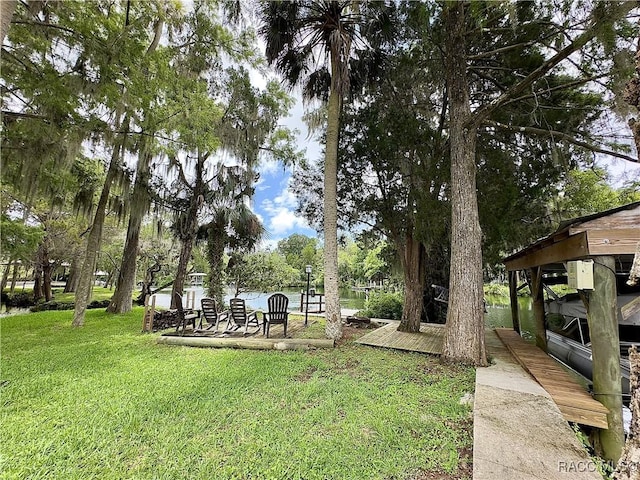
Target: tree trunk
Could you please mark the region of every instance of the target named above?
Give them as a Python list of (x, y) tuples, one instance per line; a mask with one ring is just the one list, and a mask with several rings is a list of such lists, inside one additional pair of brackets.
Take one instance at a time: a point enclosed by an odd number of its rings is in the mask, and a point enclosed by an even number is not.
[(608, 429), (598, 431), (599, 445), (603, 458), (614, 463), (619, 460), (624, 442), (624, 437), (622, 415), (622, 393), (620, 363), (620, 352), (617, 307), (616, 297), (617, 293), (615, 271), (616, 266), (614, 257), (594, 257), (594, 290), (590, 292), (587, 307), (587, 319), (590, 333), (593, 362), (593, 381), (594, 397), (610, 410), (607, 415)]
[(115, 292), (106, 311), (113, 313), (126, 313), (132, 310), (132, 299), (136, 276), (136, 266), (139, 244), (140, 231), (143, 219), (148, 210), (149, 202), (149, 166), (152, 156), (148, 150), (148, 142), (143, 140), (137, 167), (136, 179), (133, 190), (131, 208), (125, 244)]
[(449, 293), (449, 303), (442, 358), (446, 361), (481, 366), (487, 366), (484, 338), (483, 286), (482, 267), (481, 238), (476, 191), (476, 173), (475, 156), (477, 127), (470, 122), (471, 116), (469, 96), (465, 39), (465, 14), (466, 2), (454, 2), (448, 5), (446, 12), (446, 62), (450, 117), (451, 173), (451, 259)]
[(75, 255), (73, 259), (72, 259), (64, 290), (64, 293), (72, 293), (76, 291), (78, 283), (79, 276), (78, 261), (78, 257)]
[(15, 290), (15, 288), (18, 276), (20, 265), (16, 260), (13, 265), (12, 279), (11, 280), (10, 291), (12, 294)]
[(405, 293), (402, 317), (398, 330), (405, 332), (419, 332), (424, 302), (424, 282), (425, 278), (424, 261), (424, 248), (422, 243), (411, 237), (408, 233), (406, 236), (402, 261), (404, 274), (405, 286)]
[(342, 336), (342, 329), (339, 290), (338, 263), (337, 258), (337, 159), (339, 128), (341, 104), (341, 95), (333, 85), (336, 74), (336, 68), (334, 65), (332, 77), (332, 86), (329, 96), (324, 168), (324, 288), (326, 307), (326, 337), (336, 340)]
[(195, 180), (191, 201), (184, 220), (182, 229), (179, 234), (181, 242), (181, 249), (178, 266), (172, 288), (171, 299), (171, 308), (177, 308), (174, 302), (176, 292), (182, 296), (187, 272), (188, 265), (191, 255), (194, 243), (196, 239), (198, 227), (198, 214), (201, 206), (204, 201), (204, 165), (209, 154), (204, 155), (199, 153), (195, 168), (196, 171)]
[(15, 11), (17, 4), (17, 0), (2, 0), (0, 3), (0, 32), (3, 43), (9, 30), (11, 21)]
[(220, 230), (220, 225), (216, 226), (215, 221), (210, 224), (208, 231), (207, 250), (207, 254), (210, 270), (208, 295), (216, 301), (218, 308), (223, 309), (224, 301), (224, 292), (225, 288), (223, 258), (226, 241), (226, 234), (224, 227)]
[(9, 277), (10, 269), (13, 261), (14, 260), (10, 259), (7, 263), (3, 272), (2, 280), (0, 284), (0, 292), (3, 292), (7, 285)]
[[(110, 193), (110, 189), (119, 169), (124, 142), (127, 134), (123, 133), (114, 146), (106, 178), (96, 210), (93, 222), (88, 235), (86, 249), (83, 259), (78, 280), (78, 286), (76, 291), (74, 315), (72, 326), (82, 326), (84, 323), (85, 312), (90, 298), (96, 263), (100, 247), (103, 227), (106, 215), (106, 209)], [(121, 125), (128, 129), (129, 122), (128, 117)]]
[(51, 301), (53, 298), (51, 283), (51, 278), (52, 266), (50, 262), (48, 248), (47, 244), (45, 243), (43, 251), (42, 260), (42, 292), (46, 302)]
[(43, 298), (42, 283), (42, 270), (38, 264), (35, 269), (34, 275), (34, 279), (33, 294), (34, 302), (39, 302)]
[(172, 287), (171, 300), (171, 308), (173, 309), (178, 308), (174, 301), (176, 292), (181, 295), (183, 294), (188, 265), (191, 255), (195, 235), (190, 237), (183, 238), (181, 244), (181, 249), (176, 274)]
[(632, 417), (629, 433), (620, 459), (618, 463), (617, 468), (613, 476), (614, 480), (637, 480), (640, 468), (640, 354), (634, 346), (629, 350), (630, 370), (630, 390), (632, 394), (630, 406)]

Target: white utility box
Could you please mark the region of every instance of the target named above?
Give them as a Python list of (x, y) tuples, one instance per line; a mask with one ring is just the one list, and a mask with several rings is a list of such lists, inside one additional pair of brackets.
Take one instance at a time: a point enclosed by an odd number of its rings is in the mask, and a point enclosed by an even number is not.
[(567, 262), (568, 286), (580, 290), (594, 290), (593, 260), (579, 260), (577, 261), (571, 261)]

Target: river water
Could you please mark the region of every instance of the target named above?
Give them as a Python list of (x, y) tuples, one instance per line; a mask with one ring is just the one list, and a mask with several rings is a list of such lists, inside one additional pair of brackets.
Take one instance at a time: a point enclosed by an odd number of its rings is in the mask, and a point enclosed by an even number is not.
[[(359, 292), (346, 288), (340, 290), (341, 307), (344, 309), (351, 309), (356, 310), (364, 308), (364, 304), (366, 297), (365, 292)], [(276, 292), (265, 293), (261, 292), (245, 292), (238, 295), (238, 297), (244, 299), (248, 307), (255, 310), (267, 310), (267, 298)], [(282, 289), (279, 293), (284, 293), (289, 299), (289, 311), (300, 310), (301, 298), (301, 289), (290, 289)], [(169, 308), (171, 290), (167, 289), (156, 294), (156, 306)], [(184, 297), (186, 298), (188, 292), (195, 292), (195, 302), (198, 307), (202, 298), (207, 296), (205, 290), (201, 287), (186, 287)], [(228, 304), (230, 299), (234, 297), (234, 291), (229, 289), (225, 296), (225, 304)], [(310, 311), (314, 308), (312, 304), (314, 300), (313, 297), (310, 302)]]
[[(504, 302), (509, 300), (502, 297), (486, 296), (487, 311), (485, 319), (487, 326), (495, 328), (500, 327), (512, 328), (511, 310), (509, 304)], [(519, 297), (519, 312), (522, 334), (525, 338), (533, 339), (533, 315), (530, 297)], [(358, 310), (364, 308), (366, 297), (365, 292), (355, 291), (349, 288), (342, 288), (340, 292), (341, 308), (346, 309)], [(267, 298), (273, 293), (245, 292), (238, 296), (244, 299), (250, 308), (256, 310), (267, 310)], [(281, 291), (289, 298), (289, 311), (300, 310), (301, 295), (302, 289), (285, 289)], [(156, 293), (156, 306), (169, 308), (171, 289)], [(195, 304), (199, 307), (201, 298), (206, 297), (205, 290), (201, 287), (188, 287), (185, 292), (195, 292)], [(234, 292), (229, 290), (225, 298), (225, 303), (228, 303)]]

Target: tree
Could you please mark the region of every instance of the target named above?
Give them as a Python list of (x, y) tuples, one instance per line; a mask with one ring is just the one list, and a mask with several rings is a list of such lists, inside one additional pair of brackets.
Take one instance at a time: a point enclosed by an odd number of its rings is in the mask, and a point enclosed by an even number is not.
[(6, 0), (0, 3), (0, 41), (4, 42), (6, 36), (17, 4), (17, 0)]
[(236, 298), (240, 293), (249, 291), (270, 292), (277, 291), (297, 280), (299, 275), (297, 271), (287, 263), (282, 255), (276, 252), (254, 252), (256, 253), (232, 255), (228, 269), (228, 277), (235, 290)]
[(554, 220), (556, 224), (563, 220), (587, 215), (607, 210), (636, 201), (640, 200), (640, 185), (631, 184), (627, 187), (617, 188), (611, 187), (609, 183), (610, 177), (607, 169), (595, 167), (587, 170), (576, 169), (569, 172), (564, 182), (563, 195), (556, 200), (553, 209)]
[(371, 72), (377, 62), (376, 49), (391, 31), (388, 17), (389, 7), (381, 2), (317, 1), (305, 0), (288, 2), (264, 2), (261, 12), (263, 24), (261, 31), (266, 43), (266, 59), (284, 76), (286, 83), (292, 87), (301, 85), (305, 99), (320, 98), (326, 102), (327, 114), (324, 166), (324, 287), (326, 298), (326, 336), (336, 339), (341, 337), (341, 318), (338, 285), (337, 234), (337, 185), (338, 139), (342, 105), (346, 94)]
[[(479, 225), (476, 192), (476, 142), (480, 126), (502, 107), (527, 95), (527, 89), (545, 88), (537, 83), (573, 53), (583, 48), (599, 34), (611, 31), (611, 25), (625, 15), (634, 6), (632, 2), (597, 4), (591, 12), (590, 17), (581, 22), (584, 27), (574, 36), (566, 29), (558, 29), (556, 34), (561, 47), (555, 50), (553, 54), (539, 62), (537, 67), (502, 91), (498, 96), (484, 102), (472, 111), (468, 75), (470, 60), (467, 33), (473, 28), (470, 3), (457, 2), (446, 5), (444, 12), (445, 29), (447, 33), (445, 44), (450, 115), (452, 234), (449, 308), (443, 350), (443, 359), (450, 361), (459, 361), (476, 365), (486, 365), (486, 355), (484, 345), (484, 321), (482, 306), (482, 280), (481, 231)], [(586, 142), (572, 142), (573, 136), (567, 135), (565, 139), (571, 143), (587, 147)], [(515, 48), (506, 45), (504, 49)], [(589, 82), (590, 76), (582, 82)]]
[(8, 282), (10, 268), (13, 262), (20, 261), (24, 263), (28, 260), (32, 258), (44, 236), (44, 232), (40, 226), (31, 226), (27, 225), (20, 219), (11, 219), (4, 212), (0, 218), (0, 227), (2, 234), (0, 237), (0, 249), (6, 262), (6, 267), (3, 273), (2, 281), (0, 285), (0, 292), (4, 291)]
[(137, 121), (141, 130), (136, 133), (137, 139), (136, 146), (138, 158), (136, 166), (135, 179), (131, 195), (127, 233), (116, 285), (116, 289), (107, 308), (108, 313), (126, 313), (132, 309), (132, 298), (136, 277), (136, 259), (138, 255), (140, 234), (143, 218), (148, 212), (151, 202), (151, 163), (158, 148), (154, 138), (160, 121), (154, 113), (158, 111), (162, 114), (162, 102), (176, 79), (170, 65), (172, 57), (167, 48), (157, 51), (160, 40), (163, 35), (166, 21), (176, 16), (168, 6), (166, 11), (160, 10), (155, 21), (153, 38), (142, 59), (139, 68), (130, 71), (130, 75), (139, 77), (132, 81), (138, 85), (138, 94), (141, 100), (137, 109)]
[(287, 264), (297, 271), (299, 277), (297, 282), (306, 281), (305, 266), (310, 264), (315, 270), (315, 260), (318, 244), (317, 238), (311, 238), (301, 234), (295, 233), (288, 237), (279, 241), (277, 245), (277, 250), (286, 260)]
[(207, 256), (210, 268), (209, 283), (209, 296), (215, 299), (219, 305), (223, 305), (224, 294), (227, 276), (225, 276), (224, 253), (227, 248), (233, 252), (228, 266), (233, 269), (235, 260), (241, 261), (242, 255), (254, 249), (264, 233), (264, 229), (257, 216), (247, 208), (246, 204), (242, 200), (247, 197), (241, 195), (233, 208), (229, 205), (219, 205), (213, 213), (213, 220), (206, 226), (207, 244)]
[[(273, 82), (269, 82), (263, 91), (251, 86), (248, 70), (242, 68), (230, 68), (225, 71), (216, 98), (210, 97), (207, 83), (198, 82), (175, 98), (178, 103), (188, 102), (191, 108), (178, 116), (173, 127), (180, 141), (180, 145), (167, 147), (171, 166), (177, 173), (170, 195), (175, 215), (174, 230), (183, 245), (173, 290), (181, 293), (192, 248), (200, 227), (199, 215), (206, 213), (214, 218), (207, 224), (205, 238), (210, 238), (209, 246), (212, 274), (209, 288), (222, 291), (220, 263), (226, 246), (228, 229), (232, 218), (249, 218), (249, 225), (255, 224), (248, 215), (241, 215), (253, 193), (253, 184), (257, 180), (256, 167), (260, 157), (269, 155), (284, 161), (291, 161), (298, 156), (290, 144), (292, 138), (286, 130), (278, 127), (277, 120), (289, 110), (290, 98)], [(193, 162), (194, 175), (190, 175), (181, 157), (186, 155), (187, 162)], [(226, 166), (223, 153), (239, 164)]]

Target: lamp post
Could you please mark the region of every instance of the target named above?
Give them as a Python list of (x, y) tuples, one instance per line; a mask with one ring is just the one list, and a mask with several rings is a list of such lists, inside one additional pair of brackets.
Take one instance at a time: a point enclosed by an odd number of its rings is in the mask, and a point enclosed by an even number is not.
[(311, 265), (306, 265), (305, 270), (307, 274), (306, 294), (305, 301), (305, 319), (304, 323), (305, 327), (307, 326), (308, 316), (308, 305), (309, 295), (310, 279), (310, 275), (312, 271), (312, 269)]

